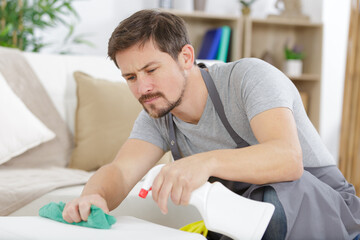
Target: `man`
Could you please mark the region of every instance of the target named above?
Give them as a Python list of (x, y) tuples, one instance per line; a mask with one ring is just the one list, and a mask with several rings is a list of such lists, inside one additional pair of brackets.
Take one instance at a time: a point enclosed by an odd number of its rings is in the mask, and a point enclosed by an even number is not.
[[(200, 69), (195, 63), (194, 49), (190, 44), (184, 23), (181, 19), (171, 14), (152, 10), (144, 10), (136, 13), (123, 21), (114, 31), (109, 41), (108, 54), (122, 73), (134, 95), (144, 107), (135, 123), (130, 137), (120, 150), (113, 162), (99, 169), (86, 185), (81, 196), (67, 204), (63, 213), (64, 219), (69, 222), (87, 220), (92, 203), (107, 212), (117, 207), (133, 187), (160, 158), (166, 151), (171, 150), (176, 161), (165, 165), (152, 185), (153, 197), (163, 214), (167, 214), (167, 200), (169, 196), (175, 204), (188, 205), (191, 192), (203, 184), (209, 179), (221, 181), (234, 192), (253, 199), (270, 202), (275, 205), (275, 212), (263, 239), (354, 239), (360, 232), (360, 200), (356, 197), (353, 186), (346, 182), (306, 115), (299, 93), (289, 79), (278, 70), (265, 62), (255, 59), (242, 59), (237, 62), (212, 66), (207, 69)], [(211, 233), (209, 238), (217, 238), (216, 233)]]

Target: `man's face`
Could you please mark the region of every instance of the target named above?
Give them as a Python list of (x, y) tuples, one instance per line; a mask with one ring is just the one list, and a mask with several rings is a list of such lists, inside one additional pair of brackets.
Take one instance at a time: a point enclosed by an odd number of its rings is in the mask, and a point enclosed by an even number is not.
[(180, 104), (186, 87), (187, 79), (181, 67), (169, 54), (162, 52), (155, 47), (152, 41), (148, 41), (142, 48), (137, 45), (116, 54), (116, 60), (124, 78), (126, 79), (131, 91), (151, 117), (158, 118), (165, 115)]

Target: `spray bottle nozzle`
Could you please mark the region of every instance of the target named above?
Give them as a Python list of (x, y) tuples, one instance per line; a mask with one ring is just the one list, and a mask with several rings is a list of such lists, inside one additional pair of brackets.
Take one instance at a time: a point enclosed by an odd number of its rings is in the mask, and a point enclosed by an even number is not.
[(148, 193), (151, 189), (151, 188), (148, 190), (147, 190), (143, 188), (142, 188), (139, 193), (139, 195), (140, 197), (145, 199), (146, 198)]
[(145, 177), (144, 184), (143, 182), (142, 188), (139, 193), (139, 196), (142, 198), (146, 198), (147, 195), (150, 190), (151, 192), (152, 187), (151, 187), (155, 178), (159, 173), (161, 169), (165, 164), (160, 164), (154, 167), (149, 171)]

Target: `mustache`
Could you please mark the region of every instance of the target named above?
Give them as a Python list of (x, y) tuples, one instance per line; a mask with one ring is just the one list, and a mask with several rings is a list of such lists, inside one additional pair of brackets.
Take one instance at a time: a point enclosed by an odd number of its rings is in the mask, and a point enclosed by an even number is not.
[(164, 97), (164, 94), (160, 92), (155, 92), (157, 93), (152, 93), (143, 95), (137, 100), (141, 103), (142, 103), (147, 100), (158, 97)]

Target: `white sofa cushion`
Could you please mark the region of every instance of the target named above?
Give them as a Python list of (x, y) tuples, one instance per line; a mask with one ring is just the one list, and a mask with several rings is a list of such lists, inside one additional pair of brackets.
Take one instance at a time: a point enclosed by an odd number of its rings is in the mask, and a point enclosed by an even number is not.
[(32, 114), (24, 104), (14, 93), (8, 85), (2, 74), (0, 72), (0, 127), (1, 131), (0, 138), (0, 164), (1, 164), (22, 153), (42, 143), (50, 140), (54, 138), (55, 134), (44, 125), (37, 117)]

